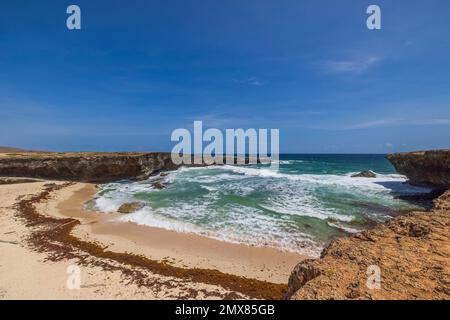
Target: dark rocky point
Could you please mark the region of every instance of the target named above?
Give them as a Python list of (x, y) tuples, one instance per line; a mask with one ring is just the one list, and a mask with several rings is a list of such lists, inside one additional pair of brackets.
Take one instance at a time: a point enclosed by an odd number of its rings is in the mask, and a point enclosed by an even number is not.
[(376, 174), (373, 172), (369, 170), (370, 171), (363, 171), (357, 174), (352, 175), (351, 177), (357, 177), (372, 178), (376, 178)]

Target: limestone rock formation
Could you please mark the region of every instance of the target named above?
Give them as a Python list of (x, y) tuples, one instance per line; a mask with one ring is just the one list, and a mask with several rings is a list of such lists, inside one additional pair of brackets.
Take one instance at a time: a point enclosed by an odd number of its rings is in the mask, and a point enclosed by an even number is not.
[(161, 170), (168, 170), (175, 169), (177, 166), (172, 162), (170, 153), (27, 153), (10, 156), (7, 155), (0, 157), (0, 176), (9, 177), (20, 177), (89, 182), (102, 183), (115, 181), (123, 179), (131, 179), (138, 180), (145, 179), (152, 174)]
[[(362, 232), (350, 237), (332, 241), (323, 251), (320, 259), (303, 261), (296, 266), (290, 277), (288, 292), (286, 298), (293, 299), (450, 299), (450, 191), (436, 200), (432, 212), (414, 212), (379, 225), (371, 230)], [(378, 269), (380, 277), (379, 287), (370, 285), (372, 277)]]
[(394, 166), (399, 173), (407, 176), (411, 184), (430, 186), (437, 189), (450, 189), (450, 149), (446, 150), (437, 150), (391, 154), (386, 157)]

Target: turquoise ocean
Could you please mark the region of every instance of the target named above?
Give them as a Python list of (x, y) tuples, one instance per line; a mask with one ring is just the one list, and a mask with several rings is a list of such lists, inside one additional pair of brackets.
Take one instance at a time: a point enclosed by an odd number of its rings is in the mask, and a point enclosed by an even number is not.
[[(369, 228), (378, 222), (385, 221), (405, 210), (417, 209), (419, 205), (396, 199), (395, 196), (427, 192), (428, 189), (408, 185), (404, 176), (397, 174), (384, 155), (312, 155), (286, 154), (281, 156), (279, 171), (272, 171), (267, 164), (251, 165), (228, 165), (193, 168), (184, 168), (161, 175), (152, 176), (148, 180), (136, 182), (124, 181), (102, 185), (93, 203), (94, 209), (106, 212), (115, 212), (123, 202), (138, 201), (145, 203), (145, 207), (137, 212), (121, 216), (119, 220), (181, 232), (194, 233), (219, 240), (257, 246), (267, 246), (317, 257), (328, 240)], [(352, 178), (351, 174), (370, 169), (377, 174), (377, 178)]]

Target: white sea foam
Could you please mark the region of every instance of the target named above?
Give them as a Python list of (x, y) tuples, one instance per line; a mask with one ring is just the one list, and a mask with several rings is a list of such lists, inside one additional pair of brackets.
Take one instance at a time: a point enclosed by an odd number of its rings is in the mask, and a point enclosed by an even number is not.
[[(208, 226), (204, 226), (200, 227), (192, 223), (166, 217), (167, 211), (163, 210), (153, 210), (147, 207), (140, 210), (134, 213), (122, 216), (117, 220), (127, 222), (132, 222), (140, 225), (144, 225), (161, 228), (178, 232), (189, 233), (194, 233), (213, 238), (219, 240), (234, 243), (240, 243), (257, 246), (266, 246), (294, 252), (304, 252), (311, 256), (317, 256), (320, 252), (321, 246), (308, 235), (300, 233), (289, 235), (287, 234), (275, 224), (271, 218), (258, 216), (248, 208), (240, 206), (234, 206), (228, 209), (230, 213), (230, 217), (235, 223), (233, 226), (228, 223), (218, 223), (212, 228)], [(178, 211), (181, 215), (198, 216), (202, 215), (201, 211), (206, 210), (206, 205), (196, 206), (192, 206), (186, 204), (178, 206)], [(256, 230), (259, 230), (257, 238), (255, 236)], [(243, 215), (247, 219), (242, 219)]]
[(218, 188), (206, 185), (200, 185), (200, 187), (206, 189), (208, 191), (213, 192), (218, 191)]
[(343, 224), (328, 221), (327, 223), (328, 225), (345, 231), (349, 233), (356, 233), (362, 231), (358, 229), (357, 229), (342, 225)]
[(281, 160), (278, 162), (282, 165), (286, 165), (298, 163), (302, 163), (305, 161), (301, 160)]
[(377, 178), (350, 177), (355, 173), (349, 173), (345, 175), (321, 174), (296, 174), (298, 175), (281, 173), (274, 170), (232, 166), (226, 165), (224, 168), (243, 175), (260, 177), (286, 179), (288, 180), (308, 182), (308, 183), (315, 184), (332, 185), (346, 187), (357, 187), (365, 189), (380, 190), (390, 190), (390, 188), (395, 188), (397, 192), (410, 193), (421, 193), (430, 191), (429, 188), (415, 186), (403, 183), (407, 181), (406, 177), (396, 174), (377, 174)]
[(174, 231), (188, 233), (201, 233), (202, 229), (190, 223), (172, 219), (159, 215), (155, 214), (151, 209), (147, 207), (133, 213), (122, 216), (117, 220), (127, 222), (133, 222), (139, 225), (144, 225), (148, 226), (161, 228)]

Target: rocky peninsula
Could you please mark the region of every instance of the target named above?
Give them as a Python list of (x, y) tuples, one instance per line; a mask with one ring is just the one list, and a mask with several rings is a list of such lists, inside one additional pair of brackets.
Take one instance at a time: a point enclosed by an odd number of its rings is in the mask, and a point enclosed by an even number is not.
[(154, 173), (163, 170), (171, 170), (177, 167), (171, 160), (170, 153), (73, 153), (41, 152), (17, 152), (15, 153), (6, 153), (0, 154), (0, 176), (7, 177), (20, 177), (84, 182), (104, 183), (125, 179), (141, 180), (147, 178)]
[[(143, 180), (156, 173), (163, 171), (174, 170), (181, 167), (172, 161), (170, 152), (139, 153), (133, 152), (28, 152), (13, 148), (0, 147), (0, 177), (7, 178), (26, 178), (97, 183), (106, 183), (121, 180)], [(268, 160), (264, 158), (257, 159), (246, 156), (245, 158), (239, 158), (244, 164), (252, 161), (260, 163)], [(203, 161), (192, 155), (191, 163), (187, 166), (204, 166)], [(238, 163), (238, 156), (229, 158), (224, 157), (223, 163)]]

